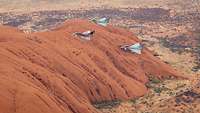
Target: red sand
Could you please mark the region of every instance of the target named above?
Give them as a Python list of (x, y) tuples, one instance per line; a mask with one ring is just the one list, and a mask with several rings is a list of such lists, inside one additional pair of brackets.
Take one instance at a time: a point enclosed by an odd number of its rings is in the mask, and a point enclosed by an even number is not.
[[(144, 95), (148, 91), (144, 84), (148, 81), (148, 77), (145, 75), (155, 75), (161, 78), (161, 77), (170, 76), (181, 77), (183, 76), (175, 71), (175, 70), (152, 55), (150, 51), (145, 48), (142, 55), (138, 55), (124, 52), (119, 49), (119, 45), (133, 43), (139, 41), (132, 33), (120, 28), (115, 28), (111, 26), (103, 27), (96, 25), (85, 20), (70, 20), (58, 28), (48, 32), (42, 32), (30, 34), (26, 34), (14, 28), (2, 26), (0, 28), (0, 108), (0, 112), (3, 113), (97, 113), (98, 111), (90, 104), (99, 101), (119, 99), (128, 99)], [(72, 36), (72, 32), (89, 30), (91, 29), (96, 31), (93, 39), (90, 41), (86, 41)]]

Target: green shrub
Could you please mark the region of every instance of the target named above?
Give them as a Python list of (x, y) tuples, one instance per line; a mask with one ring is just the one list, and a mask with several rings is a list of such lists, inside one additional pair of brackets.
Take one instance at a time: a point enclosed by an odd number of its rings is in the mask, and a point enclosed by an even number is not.
[(155, 92), (160, 94), (163, 90), (161, 87), (156, 87), (158, 88), (154, 88), (154, 90)]
[(155, 77), (149, 77), (149, 81), (154, 84), (157, 84), (162, 82), (157, 78)]
[(136, 104), (137, 100), (138, 99), (133, 99), (129, 100), (131, 103)]
[(155, 87), (154, 90), (156, 93), (161, 93), (163, 91), (167, 91), (172, 90), (168, 88), (163, 86), (158, 86), (160, 87)]

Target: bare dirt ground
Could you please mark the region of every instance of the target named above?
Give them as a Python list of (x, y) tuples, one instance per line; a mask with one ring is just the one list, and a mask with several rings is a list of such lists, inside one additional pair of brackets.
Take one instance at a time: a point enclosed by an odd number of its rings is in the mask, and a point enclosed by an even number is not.
[[(51, 30), (65, 21), (65, 20), (73, 18), (79, 18), (90, 19), (96, 17), (107, 17), (111, 18), (111, 24), (115, 26), (123, 27), (130, 30), (141, 39), (150, 50), (158, 57), (178, 70), (191, 77), (191, 80), (176, 80), (156, 81), (153, 79), (149, 87), (149, 94), (138, 99), (119, 102), (113, 106), (107, 107), (111, 105), (106, 103), (100, 106), (97, 105), (100, 110), (105, 113), (159, 113), (172, 113), (176, 112), (181, 113), (198, 113), (200, 109), (198, 106), (200, 93), (196, 90), (199, 82), (198, 78), (200, 74), (199, 67), (200, 69), (200, 40), (199, 27), (200, 13), (198, 12), (200, 9), (198, 2), (191, 2), (191, 0), (148, 0), (148, 2), (145, 0), (116, 0), (106, 1), (98, 0), (94, 2), (91, 0), (65, 0), (65, 2), (61, 1), (41, 1), (35, 0), (10, 2), (9, 5), (5, 0), (1, 0), (0, 7), (0, 24), (15, 26), (26, 32), (34, 32)], [(188, 102), (188, 98), (193, 100)], [(189, 110), (194, 109), (193, 112)], [(173, 109), (179, 109), (176, 111)]]

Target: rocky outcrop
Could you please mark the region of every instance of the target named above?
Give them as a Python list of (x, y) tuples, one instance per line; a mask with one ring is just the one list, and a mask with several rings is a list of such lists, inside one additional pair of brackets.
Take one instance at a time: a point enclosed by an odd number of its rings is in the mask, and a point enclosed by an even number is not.
[[(119, 48), (120, 45), (130, 43), (140, 42), (132, 33), (120, 28), (115, 28), (111, 26), (103, 27), (96, 25), (85, 20), (69, 20), (59, 27), (53, 30), (46, 32), (39, 32), (30, 34), (26, 34), (14, 28), (2, 26), (0, 28), (0, 96), (0, 112), (3, 113), (97, 113), (98, 111), (93, 107), (91, 103), (108, 100), (125, 99), (130, 99), (144, 95), (147, 91), (145, 84), (148, 80), (148, 75), (153, 75), (161, 78), (169, 76), (182, 77), (182, 75), (160, 60), (152, 55), (151, 51), (145, 48), (144, 49), (141, 55), (133, 54), (121, 51)], [(73, 32), (81, 32), (86, 30), (94, 30), (96, 31), (92, 40), (90, 41), (86, 41), (73, 36), (72, 35)]]

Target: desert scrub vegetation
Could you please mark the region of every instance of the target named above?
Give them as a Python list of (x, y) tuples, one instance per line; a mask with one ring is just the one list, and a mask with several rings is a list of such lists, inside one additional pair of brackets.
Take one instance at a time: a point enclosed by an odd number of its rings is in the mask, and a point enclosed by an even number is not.
[(150, 76), (149, 78), (149, 82), (145, 84), (147, 88), (152, 88), (157, 84), (162, 83), (160, 82), (162, 81), (157, 78), (153, 76)]
[(152, 76), (151, 76), (150, 75), (149, 80), (150, 82), (154, 84), (157, 84), (162, 82), (157, 78)]
[(122, 101), (120, 100), (111, 100), (109, 101), (105, 101), (97, 102), (93, 103), (93, 106), (98, 109), (110, 109), (117, 106), (121, 104)]
[(131, 99), (128, 101), (133, 104), (136, 104), (137, 103), (137, 99), (135, 98)]
[(163, 91), (165, 91), (170, 90), (168, 88), (164, 87), (156, 87), (152, 90), (154, 90), (154, 92), (159, 94)]
[(175, 90), (177, 90), (181, 88), (186, 86), (186, 84), (177, 83), (176, 86)]
[(166, 85), (162, 84), (161, 85), (162, 81), (161, 80), (153, 76), (150, 76), (149, 78), (149, 82), (145, 84), (147, 88), (153, 89), (151, 90), (153, 91), (157, 94), (159, 94), (163, 92), (163, 91), (167, 91), (171, 89), (168, 88), (164, 86)]

